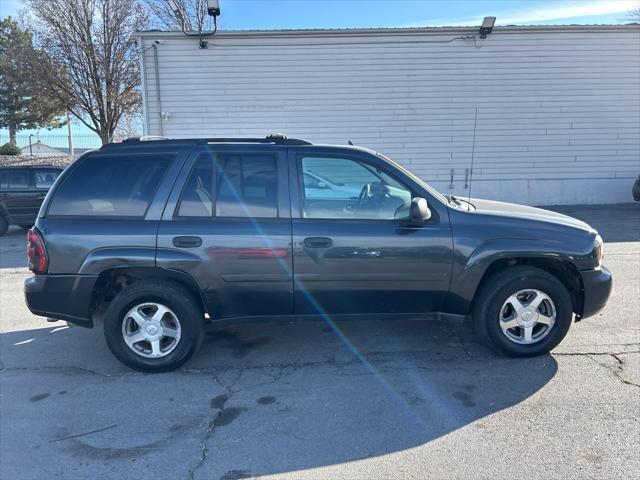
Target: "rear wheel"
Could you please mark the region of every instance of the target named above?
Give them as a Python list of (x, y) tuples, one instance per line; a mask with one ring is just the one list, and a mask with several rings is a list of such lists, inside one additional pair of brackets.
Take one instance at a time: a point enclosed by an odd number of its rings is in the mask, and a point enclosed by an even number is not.
[(557, 278), (545, 271), (534, 267), (519, 266), (500, 271), (490, 277), (482, 284), (473, 307), (473, 318), (476, 330), (480, 338), (492, 348), (504, 354), (516, 357), (534, 356), (549, 352), (561, 342), (569, 330), (573, 316), (571, 297), (565, 287)]
[(9, 223), (1, 213), (0, 216), (0, 236), (3, 236), (7, 231), (9, 227)]
[(113, 354), (124, 364), (133, 369), (146, 372), (166, 372), (180, 367), (193, 355), (199, 346), (203, 337), (203, 313), (199, 302), (189, 290), (174, 282), (155, 280), (143, 280), (128, 287), (117, 295), (106, 310), (104, 322), (104, 332), (107, 343)]

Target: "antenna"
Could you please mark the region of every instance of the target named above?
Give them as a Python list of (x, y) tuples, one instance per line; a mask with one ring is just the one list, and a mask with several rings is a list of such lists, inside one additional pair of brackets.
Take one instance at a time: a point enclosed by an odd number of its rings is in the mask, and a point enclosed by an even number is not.
[(472, 147), (471, 160), (469, 176), (469, 183), (468, 202), (470, 203), (473, 173), (474, 161), (475, 146), (476, 132), (477, 121), (478, 109), (476, 105), (475, 110), (474, 121), (473, 136)]

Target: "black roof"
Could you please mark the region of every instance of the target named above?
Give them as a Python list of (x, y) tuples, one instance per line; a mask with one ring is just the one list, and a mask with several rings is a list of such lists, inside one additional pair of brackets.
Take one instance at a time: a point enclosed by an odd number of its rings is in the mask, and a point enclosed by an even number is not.
[(222, 143), (253, 143), (283, 145), (313, 145), (309, 141), (293, 138), (289, 138), (285, 135), (281, 134), (274, 134), (261, 138), (213, 138), (171, 139), (159, 136), (152, 136), (131, 138), (127, 139), (120, 143), (106, 144), (102, 148), (114, 146), (128, 146), (139, 145), (143, 143), (152, 143), (158, 145), (195, 144)]

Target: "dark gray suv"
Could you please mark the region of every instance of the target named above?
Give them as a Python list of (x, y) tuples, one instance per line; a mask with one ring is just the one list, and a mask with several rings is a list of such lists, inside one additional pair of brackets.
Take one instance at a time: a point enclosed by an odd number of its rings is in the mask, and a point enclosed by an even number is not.
[(131, 140), (107, 145), (76, 160), (57, 180), (43, 204), (34, 228), (28, 232), (28, 259), (34, 275), (25, 281), (26, 302), (33, 313), (89, 327), (102, 323), (109, 348), (126, 366), (147, 372), (167, 371), (181, 366), (193, 355), (202, 340), (204, 322), (245, 321), (254, 318), (322, 318), (335, 328), (334, 320), (380, 317), (471, 316), (480, 337), (493, 348), (510, 356), (531, 356), (550, 351), (563, 339), (573, 321), (592, 315), (605, 305), (613, 283), (609, 271), (601, 266), (603, 241), (595, 230), (581, 221), (541, 209), (490, 201), (443, 196), (396, 163), (373, 150), (351, 146), (325, 146), (275, 135), (262, 139)]

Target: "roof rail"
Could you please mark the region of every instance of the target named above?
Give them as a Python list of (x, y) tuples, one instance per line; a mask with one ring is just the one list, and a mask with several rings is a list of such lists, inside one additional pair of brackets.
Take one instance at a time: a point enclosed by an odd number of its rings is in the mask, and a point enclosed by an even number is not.
[(147, 136), (133, 137), (129, 137), (121, 141), (123, 142), (120, 143), (129, 142), (153, 141), (160, 140), (169, 140), (169, 138), (167, 137), (162, 136), (158, 135), (145, 135)]
[(241, 143), (272, 143), (286, 145), (312, 145), (312, 143), (305, 140), (293, 138), (289, 138), (285, 135), (281, 133), (275, 133), (269, 135), (264, 138), (214, 138), (204, 139), (208, 143), (232, 143), (236, 142)]
[(313, 145), (309, 141), (293, 138), (287, 138), (286, 135), (279, 133), (269, 135), (264, 138), (202, 138), (180, 139), (171, 139), (166, 137), (153, 135), (138, 137), (133, 137), (125, 139), (122, 143), (132, 143), (148, 141), (158, 141), (176, 143), (260, 143), (267, 144), (272, 143), (284, 145)]

